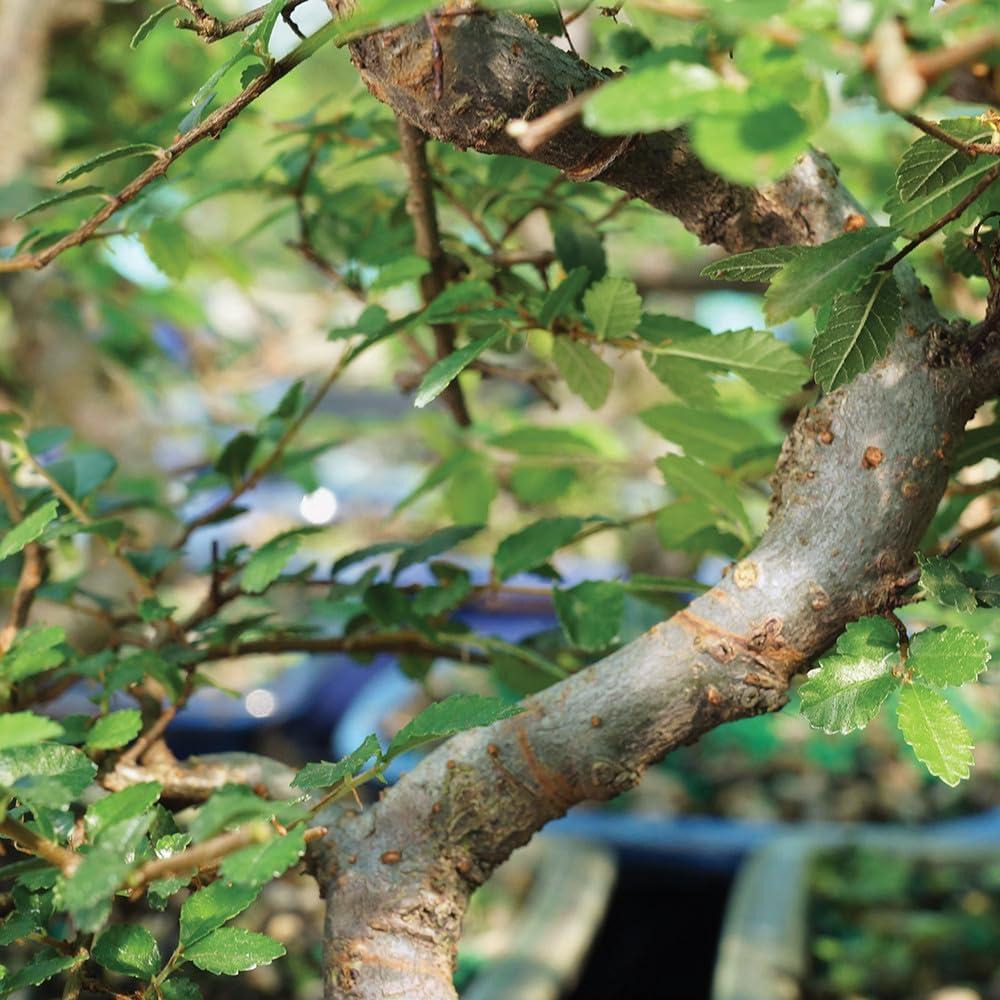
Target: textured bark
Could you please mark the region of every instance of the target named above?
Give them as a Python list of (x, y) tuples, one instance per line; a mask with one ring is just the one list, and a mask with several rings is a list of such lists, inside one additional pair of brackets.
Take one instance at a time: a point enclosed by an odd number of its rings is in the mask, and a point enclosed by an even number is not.
[[(713, 589), (676, 615), (600, 662), (526, 700), (523, 715), (449, 740), (363, 813), (345, 812), (313, 859), (327, 894), (327, 998), (451, 1000), (455, 949), (468, 896), (510, 852), (578, 801), (608, 799), (635, 785), (646, 767), (717, 725), (781, 707), (793, 676), (827, 648), (849, 621), (896, 606), (916, 547), (940, 500), (964, 425), (979, 402), (1000, 390), (1000, 351), (995, 333), (973, 348), (945, 327), (909, 269), (899, 267), (905, 320), (887, 359), (801, 414), (785, 444), (774, 478), (774, 517), (759, 546)], [(359, 41), (351, 49), (368, 87), (397, 111), (442, 141), (492, 152), (519, 154), (502, 129), (507, 117), (533, 117), (600, 80), (600, 73), (553, 47), (515, 17), (476, 13), (438, 22), (445, 67), (444, 94), (436, 101), (429, 38), (423, 25), (403, 27)], [(599, 177), (673, 214), (701, 237), (734, 251), (775, 242), (822, 242), (838, 234), (857, 208), (820, 157), (808, 157), (766, 194), (737, 187), (706, 172), (675, 132), (619, 143), (614, 157), (607, 142), (575, 124), (541, 147), (535, 157), (574, 174), (608, 160)], [(862, 459), (872, 447), (882, 455), (878, 464)]]

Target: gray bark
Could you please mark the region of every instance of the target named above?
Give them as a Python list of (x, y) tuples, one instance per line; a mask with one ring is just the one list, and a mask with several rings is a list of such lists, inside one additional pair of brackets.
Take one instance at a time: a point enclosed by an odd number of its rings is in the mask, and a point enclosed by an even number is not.
[[(910, 270), (896, 268), (904, 294), (904, 322), (889, 356), (862, 376), (803, 411), (785, 444), (774, 478), (774, 516), (758, 547), (711, 591), (608, 658), (526, 700), (523, 715), (459, 735), (434, 752), (366, 811), (342, 813), (313, 861), (328, 898), (326, 997), (451, 999), (455, 946), (468, 896), (513, 850), (577, 802), (608, 799), (637, 784), (646, 767), (722, 723), (781, 708), (794, 676), (826, 649), (850, 620), (897, 606), (919, 541), (940, 500), (965, 423), (979, 403), (1000, 390), (1000, 347), (996, 333), (982, 336), (975, 350), (943, 324)], [(438, 21), (445, 71), (444, 95), (435, 100), (430, 39), (422, 23), (382, 32), (352, 45), (354, 59), (372, 93), (432, 136), (455, 145), (520, 155), (502, 127), (510, 117), (533, 117), (600, 81), (601, 74), (539, 37), (518, 17), (477, 13)], [(705, 170), (676, 133), (634, 138), (609, 159), (608, 142), (575, 123), (538, 149), (535, 158), (581, 176), (581, 164), (608, 162), (598, 177), (676, 216), (702, 239), (734, 251), (781, 242), (814, 243), (831, 239), (858, 209), (821, 156), (809, 156), (768, 192), (736, 187)]]

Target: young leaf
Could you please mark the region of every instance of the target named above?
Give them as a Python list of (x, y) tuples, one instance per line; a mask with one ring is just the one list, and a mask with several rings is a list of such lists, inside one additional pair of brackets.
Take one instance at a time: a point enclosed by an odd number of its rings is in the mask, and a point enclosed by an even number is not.
[(121, 159), (139, 156), (157, 156), (161, 151), (160, 147), (149, 143), (137, 143), (120, 147), (100, 154), (66, 171), (57, 178), (57, 183), (62, 184), (69, 180), (75, 179), (107, 163)]
[[(926, 195), (962, 174), (974, 160), (965, 153), (929, 135), (921, 135), (904, 153), (896, 171), (896, 186), (900, 197), (904, 202), (921, 195)], [(959, 118), (939, 122), (939, 127), (950, 135), (966, 143), (989, 142), (995, 137), (992, 128), (981, 120), (974, 118)]]
[(200, 939), (184, 952), (184, 958), (201, 970), (218, 975), (235, 975), (270, 963), (286, 954), (284, 946), (268, 936), (241, 928), (222, 927)]
[(930, 772), (950, 786), (955, 786), (962, 780), (968, 778), (973, 761), (971, 736), (958, 714), (941, 694), (918, 684), (910, 684), (905, 687), (900, 697), (898, 709), (898, 723), (905, 740), (912, 748), (917, 758)]
[(141, 43), (150, 33), (164, 16), (177, 8), (176, 2), (171, 2), (158, 9), (143, 21), (136, 30), (130, 42), (130, 48), (134, 49), (138, 47)]
[(617, 339), (632, 333), (642, 317), (642, 300), (633, 282), (627, 279), (608, 276), (590, 286), (583, 298), (584, 311), (591, 322), (599, 339)]
[(65, 640), (65, 630), (59, 626), (31, 626), (18, 633), (12, 646), (0, 661), (0, 678), (12, 682), (22, 680), (60, 665), (66, 657), (59, 647)]
[(278, 877), (299, 861), (305, 852), (305, 827), (301, 825), (282, 836), (276, 836), (262, 844), (253, 844), (224, 858), (220, 869), (223, 877), (239, 885), (259, 887)]
[(15, 221), (22, 219), (56, 205), (86, 197), (103, 196), (103, 189), (95, 186), (85, 186), (74, 190), (58, 192), (38, 202), (14, 216)]
[(958, 686), (975, 679), (986, 667), (990, 657), (988, 644), (984, 638), (972, 632), (959, 628), (941, 627), (922, 631), (911, 639), (907, 665), (928, 681), (938, 686)]
[(811, 670), (799, 690), (802, 712), (812, 726), (828, 733), (847, 733), (864, 727), (877, 715), (882, 705), (899, 683), (892, 670), (898, 660), (897, 637), (892, 624), (881, 618), (866, 618), (850, 625), (837, 644), (836, 654), (822, 660), (818, 668)]
[(825, 325), (817, 334), (813, 348), (813, 370), (817, 381), (827, 393), (865, 371), (886, 354), (892, 343), (901, 318), (900, 298), (897, 284), (892, 275), (887, 272), (875, 276), (858, 291), (837, 296), (833, 301), (831, 313)]
[(53, 720), (39, 716), (30, 711), (7, 713), (0, 724), (0, 749), (32, 745), (59, 737), (63, 732), (63, 727)]
[(125, 745), (137, 736), (142, 727), (141, 712), (137, 709), (127, 709), (108, 714), (97, 719), (87, 735), (85, 746), (92, 750), (101, 750), (114, 749)]
[(602, 651), (618, 641), (624, 609), (625, 587), (617, 581), (585, 581), (569, 589), (553, 591), (553, 600), (560, 623), (570, 643), (577, 648), (587, 651)]
[(97, 940), (91, 950), (91, 958), (104, 968), (117, 973), (147, 981), (151, 980), (160, 969), (162, 959), (156, 940), (147, 929), (137, 924), (116, 924), (106, 929)]
[(381, 755), (381, 746), (376, 734), (370, 734), (356, 750), (346, 757), (336, 763), (320, 762), (306, 764), (296, 775), (291, 786), (305, 790), (333, 787), (343, 780), (360, 772), (372, 758)]
[(558, 337), (555, 342), (553, 358), (557, 367), (571, 390), (582, 398), (591, 409), (598, 409), (605, 401), (612, 385), (613, 375), (612, 369), (585, 344), (574, 341), (566, 337)]
[(531, 570), (548, 560), (558, 549), (572, 540), (582, 527), (582, 519), (574, 517), (559, 517), (540, 520), (509, 536), (499, 543), (494, 559), (494, 571), (498, 579), (503, 580), (522, 572)]
[(422, 408), (432, 401), (470, 364), (504, 335), (504, 330), (500, 329), (473, 341), (434, 364), (425, 375), (418, 390), (414, 403), (417, 408)]
[(738, 254), (709, 264), (702, 269), (701, 275), (710, 279), (751, 282), (769, 282), (788, 263), (803, 253), (806, 248), (798, 246), (776, 246), (778, 247), (761, 248)]
[(774, 323), (791, 318), (812, 307), (818, 307), (838, 295), (855, 291), (885, 258), (898, 234), (895, 228), (867, 226), (835, 238), (819, 246), (807, 248), (792, 260), (776, 275), (765, 295), (765, 313), (769, 321)]
[(40, 537), (43, 532), (50, 522), (56, 518), (59, 504), (57, 500), (53, 499), (47, 502), (27, 516), (19, 523), (6, 533), (0, 542), (0, 561), (21, 551), (26, 545)]
[(975, 593), (965, 580), (961, 571), (951, 560), (940, 557), (926, 557), (919, 553), (917, 557), (921, 570), (920, 583), (927, 595), (940, 603), (963, 612), (972, 612), (977, 606)]
[(180, 918), (180, 943), (184, 948), (188, 948), (246, 909), (259, 896), (259, 889), (253, 886), (228, 884), (224, 879), (219, 879), (189, 896), (181, 907)]
[(519, 705), (512, 705), (500, 699), (472, 694), (455, 694), (426, 708), (398, 731), (386, 751), (384, 758), (386, 762), (427, 742), (446, 738), (464, 730), (489, 725), (499, 720), (509, 718), (524, 711)]

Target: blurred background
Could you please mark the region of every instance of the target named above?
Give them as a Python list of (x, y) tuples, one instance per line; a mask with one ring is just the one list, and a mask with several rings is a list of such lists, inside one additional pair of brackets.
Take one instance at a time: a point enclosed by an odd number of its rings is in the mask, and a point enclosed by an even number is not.
[[(365, 92), (345, 50), (327, 47), (250, 107), (217, 141), (199, 145), (117, 219), (107, 235), (41, 272), (0, 278), (0, 403), (27, 415), (36, 434), (50, 434), (53, 454), (80, 448), (114, 457), (113, 500), (153, 552), (228, 492), (219, 452), (249, 427), (266, 438), (268, 417), (300, 379), (313, 390), (340, 355), (339, 331), (352, 331), (374, 307), (395, 318), (421, 307), (393, 116)], [(552, 335), (540, 330), (500, 371), (465, 375), (475, 423), (460, 432), (444, 406), (412, 407), (424, 366), (409, 337), (390, 337), (366, 353), (328, 392), (277, 469), (241, 499), (245, 514), (195, 531), (160, 594), (169, 606), (195, 607), (213, 552), (260, 546), (282, 530), (316, 527), (290, 565), (308, 584), (276, 588), (240, 613), (277, 616), (334, 633), (347, 624), (345, 602), (329, 597), (330, 565), (347, 553), (396, 538), (419, 538), (446, 523), (486, 523), (458, 560), (482, 583), (498, 540), (543, 515), (602, 515), (628, 521), (625, 527), (597, 531), (553, 560), (565, 582), (654, 574), (712, 584), (741, 549), (740, 539), (678, 511), (655, 513), (670, 501), (654, 459), (685, 448), (636, 417), (654, 405), (686, 406), (633, 352), (611, 358), (616, 376), (608, 401), (596, 412), (558, 382), (535, 377), (550, 365)], [(651, 770), (638, 788), (606, 806), (578, 809), (553, 829), (580, 850), (563, 876), (572, 883), (591, 870), (596, 898), (574, 902), (584, 926), (565, 948), (577, 998), (660, 996), (664, 961), (670, 962), (674, 997), (708, 997), (723, 916), (735, 873), (750, 852), (815, 827), (850, 824), (932, 827), (940, 838), (1000, 839), (1000, 689), (989, 673), (954, 702), (977, 740), (972, 779), (951, 789), (925, 774), (892, 727), (876, 721), (863, 732), (833, 738), (810, 729), (793, 702), (776, 715), (725, 726)], [(153, 7), (133, 0), (0, 0), (0, 247), (40, 248), (82, 219), (94, 202), (69, 201), (19, 221), (14, 215), (52, 191), (61, 172), (104, 150), (130, 143), (168, 144), (224, 54), (164, 19), (134, 51), (129, 39)], [(699, 246), (677, 223), (597, 185), (570, 185), (546, 167), (430, 145), (445, 249), (475, 278), (503, 268), (506, 282), (555, 282), (580, 262), (636, 281), (646, 309), (683, 317), (713, 331), (764, 327), (759, 290), (706, 282), (697, 275), (717, 251)], [(388, 736), (430, 699), (458, 690), (523, 694), (548, 681), (501, 654), (490, 666), (289, 654), (222, 660), (167, 733), (177, 756), (239, 750), (270, 755), (292, 766), (346, 754), (371, 730)], [(881, 897), (864, 867), (888, 879), (884, 861), (864, 854), (818, 865), (823, 890), (851, 870), (883, 902), (913, 883), (951, 923), (868, 928), (858, 941), (823, 926), (816, 961), (869, 971), (889, 961), (879, 935), (917, 941), (874, 986), (860, 973), (815, 996), (918, 996), (922, 940), (938, 940), (973, 913), (982, 932), (983, 996), (997, 997), (998, 863), (976, 865), (972, 888), (953, 863), (929, 889), (914, 862), (897, 866)], [(890, 166), (911, 138), (905, 125), (832, 88), (823, 144), (862, 203), (877, 210), (892, 182)], [(308, 878), (291, 877), (271, 887), (251, 918), (289, 947), (290, 959), (250, 975), (255, 996), (319, 997), (319, 900)], [(82, 540), (59, 548), (40, 619), (64, 625), (77, 649), (100, 651), (115, 627), (100, 607), (128, 583)], [(457, 616), (473, 630), (543, 652), (570, 670), (582, 664), (581, 653), (567, 651), (544, 579), (535, 576), (465, 605)], [(516, 861), (476, 898), (458, 972), (464, 981), (518, 947), (540, 861)], [(753, 425), (756, 468), (742, 493), (756, 530), (766, 524), (767, 478), (783, 437), (811, 391), (776, 402), (734, 379), (715, 383), (728, 411)], [(925, 547), (989, 520), (998, 496), (974, 488), (1000, 474), (997, 455), (984, 455), (955, 478)], [(973, 319), (982, 314), (985, 285), (951, 275), (932, 246), (917, 257), (943, 311)], [(899, 612), (910, 628), (962, 624), (1000, 650), (1000, 616), (987, 608), (965, 614), (922, 603)], [(586, 14), (571, 26), (576, 47), (596, 64), (612, 64), (630, 42), (607, 18)], [(637, 635), (691, 597), (679, 587), (676, 595), (627, 595), (621, 640)], [(967, 569), (1000, 570), (1000, 535), (993, 530), (961, 554)], [(573, 431), (573, 447), (519, 448), (515, 432), (528, 426)], [(136, 159), (101, 167), (100, 184), (113, 191), (137, 172)], [(306, 35), (328, 17), (322, 0), (307, 0), (294, 15)], [(60, 602), (58, 583), (82, 577), (95, 601)], [(857, 879), (820, 911), (828, 922), (853, 903)], [(792, 322), (776, 332), (804, 355), (810, 330)], [(279, 23), (270, 48), (279, 55), (297, 43), (291, 28)], [(80, 712), (87, 690), (69, 690), (54, 711)], [(212, 11), (233, 16), (252, 5), (216, 0)], [(540, 887), (566, 907), (567, 882)], [(502, 978), (494, 996), (524, 996)], [(462, 472), (435, 478), (448, 460)], [(988, 406), (975, 419), (982, 426), (995, 419)]]

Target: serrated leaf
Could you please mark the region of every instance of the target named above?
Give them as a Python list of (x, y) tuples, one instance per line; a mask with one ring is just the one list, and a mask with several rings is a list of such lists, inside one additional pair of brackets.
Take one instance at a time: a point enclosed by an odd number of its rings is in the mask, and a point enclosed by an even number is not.
[[(900, 198), (905, 202), (915, 197), (928, 194), (961, 175), (973, 163), (973, 157), (929, 135), (922, 135), (904, 153), (897, 168), (896, 185)], [(957, 139), (967, 143), (990, 142), (994, 136), (992, 128), (977, 118), (956, 118), (938, 123), (940, 128)]]
[(751, 282), (769, 282), (788, 263), (803, 253), (806, 248), (798, 246), (776, 246), (778, 247), (761, 248), (738, 254), (710, 263), (701, 270), (701, 275), (710, 279)]
[(684, 359), (718, 372), (728, 371), (740, 376), (758, 392), (768, 397), (780, 397), (798, 391), (808, 378), (808, 372), (803, 361), (788, 344), (781, 341), (768, 331), (742, 330), (707, 335), (680, 340), (675, 343), (658, 345), (651, 351), (659, 357)]
[(11, 975), (0, 978), (0, 995), (5, 996), (45, 982), (61, 972), (74, 968), (82, 963), (86, 958), (81, 955), (60, 955), (53, 952), (35, 956), (22, 968)]
[(224, 879), (220, 879), (194, 893), (182, 905), (180, 915), (180, 943), (185, 949), (194, 944), (246, 909), (259, 896), (259, 890), (256, 886), (228, 884)]
[(254, 844), (233, 853), (223, 860), (221, 870), (222, 876), (236, 884), (259, 887), (278, 877), (299, 861), (305, 852), (304, 826), (300, 826), (281, 836), (276, 836), (264, 844)]
[(48, 524), (57, 517), (59, 502), (54, 499), (47, 502), (27, 516), (19, 523), (6, 533), (0, 543), (0, 561), (5, 559), (19, 552), (27, 545), (41, 536)]
[(898, 711), (898, 721), (903, 737), (913, 750), (917, 758), (930, 772), (950, 786), (955, 786), (962, 780), (968, 778), (973, 764), (972, 738), (958, 714), (941, 694), (917, 684), (912, 684), (905, 687), (900, 697)]
[(591, 278), (589, 268), (581, 266), (570, 270), (564, 279), (553, 289), (547, 295), (538, 314), (538, 319), (542, 326), (547, 328), (552, 324), (553, 320), (572, 311)]
[(305, 790), (331, 787), (338, 784), (343, 780), (360, 772), (372, 758), (381, 755), (381, 744), (375, 734), (369, 734), (358, 748), (340, 761), (333, 763), (323, 761), (307, 764), (296, 774), (291, 786)]
[(105, 192), (100, 187), (92, 186), (85, 186), (74, 190), (58, 192), (36, 203), (14, 216), (15, 221), (23, 219), (36, 213), (57, 205), (86, 197), (103, 196)]
[(147, 929), (137, 924), (116, 924), (106, 929), (97, 940), (91, 950), (91, 958), (105, 969), (146, 981), (151, 980), (159, 970), (162, 960), (156, 940)]
[(59, 737), (63, 732), (63, 726), (51, 719), (39, 716), (30, 711), (22, 711), (4, 715), (0, 721), (0, 749), (31, 745)]
[(445, 527), (434, 532), (423, 540), (405, 546), (397, 560), (393, 573), (394, 577), (411, 566), (417, 565), (448, 551), (482, 531), (485, 525), (481, 524), (462, 524)]
[(160, 988), (164, 1000), (202, 1000), (203, 995), (200, 989), (195, 983), (188, 979), (174, 975), (161, 984)]
[(488, 282), (478, 279), (460, 281), (448, 286), (429, 303), (421, 317), (422, 321), (432, 324), (459, 322), (473, 314), (490, 315), (495, 311), (491, 308), (497, 296)]
[(384, 756), (386, 762), (427, 742), (446, 738), (468, 729), (489, 725), (499, 720), (509, 718), (522, 712), (522, 706), (512, 705), (500, 699), (472, 694), (455, 694), (426, 708), (398, 731), (392, 740)]
[(901, 306), (898, 286), (892, 275), (887, 272), (875, 276), (857, 292), (837, 296), (833, 301), (830, 316), (822, 330), (817, 333), (813, 347), (813, 370), (817, 381), (827, 393), (845, 384), (868, 369), (888, 352), (901, 320)]
[(135, 784), (97, 800), (88, 807), (85, 816), (85, 825), (89, 838), (92, 842), (100, 837), (102, 831), (123, 821), (142, 814), (158, 800), (162, 790), (160, 782), (150, 781)]
[(176, 2), (171, 2), (158, 9), (141, 23), (132, 37), (130, 43), (130, 48), (135, 49), (150, 33), (164, 16), (177, 8)]
[(473, 341), (434, 364), (425, 375), (418, 390), (414, 403), (417, 408), (422, 408), (435, 399), (470, 364), (504, 335), (504, 330), (500, 329)]
[(16, 682), (53, 668), (61, 664), (65, 658), (64, 653), (58, 648), (65, 640), (65, 630), (58, 626), (32, 626), (18, 633), (12, 646), (0, 661), (0, 677), (11, 682)]
[(838, 295), (852, 292), (859, 288), (888, 254), (898, 234), (895, 228), (868, 226), (835, 238), (821, 245), (807, 248), (784, 266), (774, 278), (765, 295), (765, 314), (770, 322), (775, 323), (795, 316), (811, 308), (820, 306)]
[(633, 281), (624, 278), (607, 276), (589, 287), (584, 296), (583, 305), (586, 316), (591, 322), (599, 339), (618, 339), (632, 333), (638, 325), (642, 315), (642, 300)]
[(127, 709), (107, 714), (97, 719), (88, 733), (85, 744), (88, 749), (97, 750), (114, 749), (125, 745), (137, 736), (142, 727), (141, 712), (137, 709)]
[(262, 593), (279, 577), (289, 561), (299, 549), (306, 534), (312, 533), (317, 529), (296, 529), (283, 533), (268, 541), (248, 560), (241, 577), (241, 587), (245, 592), (253, 594)]
[(285, 947), (268, 936), (243, 929), (223, 927), (212, 932), (184, 951), (184, 958), (201, 970), (218, 975), (236, 975), (270, 963), (285, 954)]
[(81, 751), (73, 747), (53, 743), (28, 746), (14, 747), (0, 751), (0, 784), (13, 791), (20, 798), (22, 788), (26, 794), (33, 780), (44, 779), (54, 779), (61, 788), (65, 801), (60, 804), (61, 809), (68, 807), (69, 801), (83, 792), (90, 784), (97, 770), (96, 765)]
[(571, 390), (582, 398), (591, 409), (598, 409), (605, 401), (610, 391), (613, 380), (613, 371), (597, 354), (586, 345), (565, 337), (558, 337), (555, 342), (553, 356), (557, 368)]
[(931, 683), (940, 686), (957, 686), (973, 680), (986, 668), (990, 657), (988, 644), (983, 637), (963, 629), (942, 626), (920, 632), (911, 639), (907, 665)]
[(883, 618), (865, 618), (850, 625), (838, 641), (835, 654), (822, 660), (817, 668), (811, 670), (799, 690), (802, 713), (812, 726), (828, 733), (846, 733), (862, 728), (876, 716), (889, 695), (900, 684), (892, 669), (898, 662), (897, 634), (892, 624)]
[(753, 425), (740, 419), (712, 410), (695, 410), (688, 406), (666, 404), (641, 412), (640, 417), (644, 423), (667, 440), (681, 447), (687, 455), (716, 465), (731, 464), (736, 455), (767, 444), (767, 438)]
[(105, 164), (121, 159), (144, 155), (149, 156), (157, 156), (161, 151), (160, 147), (150, 143), (137, 143), (124, 146), (99, 154), (84, 162), (66, 171), (57, 178), (57, 183), (61, 184), (69, 180), (75, 179)]
[(189, 826), (189, 830), (195, 841), (202, 841), (219, 832), (253, 819), (268, 819), (275, 814), (277, 806), (276, 802), (260, 798), (248, 787), (240, 785), (226, 785), (211, 796), (199, 810)]
[(967, 583), (961, 571), (951, 560), (940, 557), (927, 557), (918, 553), (917, 558), (921, 571), (920, 584), (929, 597), (945, 605), (963, 612), (970, 612), (976, 609), (977, 604), (974, 591)]
[(572, 540), (583, 526), (583, 520), (575, 517), (559, 517), (540, 520), (500, 541), (494, 557), (494, 572), (498, 580), (503, 580), (522, 572), (532, 570), (549, 559), (558, 549)]
[(587, 651), (601, 651), (618, 642), (625, 605), (625, 586), (615, 581), (585, 581), (569, 589), (563, 590), (555, 589), (552, 596), (560, 623), (570, 643), (577, 648)]

